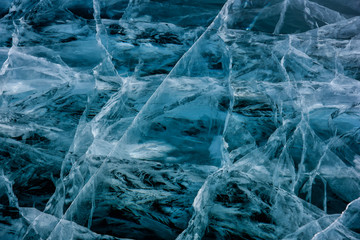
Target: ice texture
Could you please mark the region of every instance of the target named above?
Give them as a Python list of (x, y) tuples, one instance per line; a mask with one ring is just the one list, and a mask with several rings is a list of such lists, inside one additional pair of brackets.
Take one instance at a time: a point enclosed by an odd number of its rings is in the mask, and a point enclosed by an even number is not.
[(2, 0), (0, 7), (0, 239), (280, 239), (360, 239), (360, 2), (356, 0), (132, 0)]

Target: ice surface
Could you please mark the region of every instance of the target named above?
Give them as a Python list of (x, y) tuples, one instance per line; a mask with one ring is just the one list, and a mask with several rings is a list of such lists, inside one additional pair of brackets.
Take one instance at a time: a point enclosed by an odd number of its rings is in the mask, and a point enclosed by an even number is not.
[(358, 1), (323, 0), (227, 0), (160, 1), (156, 0), (104, 1), (100, 0), (52, 1), (15, 0), (2, 2), (0, 8), (0, 157), (0, 238), (9, 239), (314, 239), (360, 239), (359, 199), (360, 191), (360, 7)]

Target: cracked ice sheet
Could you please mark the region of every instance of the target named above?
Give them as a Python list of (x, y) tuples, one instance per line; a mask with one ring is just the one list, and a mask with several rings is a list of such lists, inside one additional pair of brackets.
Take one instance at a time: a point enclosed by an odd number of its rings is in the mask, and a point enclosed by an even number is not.
[[(50, 55), (55, 56), (49, 63), (50, 65), (54, 60), (56, 65), (60, 67), (59, 73), (63, 74), (63, 65), (66, 69), (70, 69), (69, 74), (60, 75), (59, 80), (65, 80), (65, 84), (63, 86), (65, 92), (70, 90), (70, 93), (66, 93), (64, 97), (62, 94), (63, 90), (59, 91), (55, 82), (51, 79), (42, 76), (42, 79), (46, 82), (48, 81), (56, 86), (49, 89), (47, 84), (43, 84), (39, 86), (31, 86), (31, 81), (25, 82), (31, 87), (20, 89), (19, 88), (17, 99), (25, 99), (25, 101), (15, 102), (12, 104), (17, 104), (21, 109), (25, 103), (29, 108), (25, 114), (31, 113), (37, 122), (42, 121), (42, 119), (38, 120), (38, 114), (48, 117), (47, 111), (40, 108), (34, 110), (32, 107), (40, 102), (43, 104), (43, 108), (47, 108), (48, 105), (53, 105), (52, 101), (47, 102), (42, 102), (42, 100), (49, 96), (54, 96), (55, 104), (58, 100), (61, 107), (68, 105), (63, 105), (63, 100), (67, 99), (67, 95), (75, 95), (75, 100), (78, 90), (74, 91), (74, 75), (75, 75), (75, 79), (82, 79), (84, 77), (73, 74), (72, 70), (78, 71), (82, 71), (89, 75), (89, 82), (91, 87), (94, 83), (98, 92), (89, 94), (89, 92), (83, 92), (84, 98), (79, 102), (79, 106), (77, 106), (77, 111), (83, 111), (80, 106), (84, 106), (85, 110), (81, 117), (79, 126), (75, 135), (75, 140), (72, 145), (70, 152), (65, 158), (68, 159), (75, 160), (80, 165), (79, 169), (76, 165), (72, 167), (75, 170), (71, 172), (68, 177), (75, 186), (75, 190), (73, 189), (69, 190), (70, 196), (74, 191), (76, 195), (76, 187), (81, 188), (82, 186), (81, 180), (76, 177), (76, 173), (80, 172), (80, 176), (85, 178), (86, 182), (86, 175), (91, 176), (95, 171), (100, 158), (102, 157), (100, 152), (95, 148), (101, 148), (101, 150), (106, 152), (106, 148), (110, 146), (111, 147), (112, 142), (116, 142), (119, 136), (117, 136), (110, 130), (115, 129), (123, 129), (124, 132), (127, 127), (123, 127), (131, 123), (132, 119), (141, 108), (148, 98), (160, 83), (164, 75), (152, 76), (147, 75), (152, 75), (158, 71), (161, 73), (165, 73), (171, 69), (171, 65), (176, 63), (178, 57), (175, 57), (181, 55), (202, 30), (204, 28), (195, 26), (195, 30), (194, 27), (194, 23), (189, 27), (182, 29), (176, 26), (169, 24), (164, 24), (166, 28), (158, 33), (155, 33), (156, 44), (152, 43), (152, 35), (139, 36), (145, 32), (155, 28), (156, 24), (148, 23), (149, 24), (143, 23), (147, 27), (143, 30), (141, 24), (135, 28), (135, 36), (131, 38), (131, 33), (129, 33), (130, 39), (121, 39), (121, 41), (128, 40), (133, 47), (124, 49), (125, 50), (129, 50), (130, 56), (126, 54), (124, 59), (121, 59), (121, 55), (118, 56), (110, 55), (111, 47), (108, 49), (104, 42), (108, 41), (110, 42), (115, 40), (110, 36), (101, 35), (105, 28), (102, 24), (102, 19), (98, 18), (99, 13), (95, 11), (95, 15), (97, 15), (97, 20), (96, 24), (97, 32), (96, 44), (94, 37), (94, 26), (91, 22), (88, 29), (86, 25), (82, 30), (85, 36), (81, 39), (73, 39), (78, 37), (75, 37), (68, 34), (74, 32), (74, 26), (69, 26), (67, 23), (59, 26), (46, 26), (33, 31), (27, 22), (20, 22), (17, 26), (25, 37), (17, 40), (18, 35), (14, 34), (15, 42), (20, 41), (20, 52), (29, 51), (28, 55), (31, 59), (38, 49), (42, 49), (42, 46), (33, 47), (34, 42), (38, 41), (42, 37), (42, 33), (44, 32), (54, 38), (59, 38), (64, 39), (64, 44), (61, 44), (61, 48), (57, 48), (55, 44), (48, 44), (42, 51), (44, 54), (34, 59), (45, 60), (45, 71), (48, 66), (47, 62)], [(106, 112), (109, 105), (115, 104), (119, 111), (127, 117), (125, 118), (121, 115), (117, 117), (121, 120), (119, 121), (113, 121), (114, 125), (110, 123), (107, 130), (110, 134), (102, 135), (91, 144), (91, 136), (99, 136), (95, 133), (105, 127), (101, 125), (101, 121), (106, 121), (111, 122), (110, 119), (114, 117), (113, 115), (116, 111), (113, 105), (111, 106), (112, 111), (107, 115), (100, 111), (102, 114), (97, 115), (102, 106), (113, 92), (116, 91), (119, 86), (114, 80), (123, 79), (115, 71), (116, 63), (120, 65), (118, 70), (121, 75), (124, 71), (127, 74), (135, 72), (135, 78), (130, 77), (126, 77), (122, 83), (125, 83), (120, 92), (112, 97), (109, 102), (104, 108), (105, 112)], [(190, 180), (183, 181), (183, 185), (176, 180), (169, 180), (177, 183), (171, 187), (174, 188), (180, 188), (180, 190), (184, 191), (186, 184), (191, 190), (192, 194), (196, 193), (196, 189), (198, 189), (205, 178), (209, 173), (214, 171), (211, 166), (199, 169), (188, 166), (189, 169), (196, 173), (192, 173)], [(75, 52), (75, 55), (84, 54), (85, 57), (88, 47), (89, 46), (96, 46), (97, 42), (101, 46), (96, 48), (101, 58), (105, 58), (103, 62), (97, 63), (96, 62), (88, 64), (86, 59), (83, 61), (75, 61), (71, 54), (66, 50), (79, 46), (79, 53)], [(148, 62), (153, 61), (154, 58), (144, 59), (139, 59), (142, 53), (150, 52), (148, 51), (155, 50), (159, 58), (159, 53), (166, 56), (164, 64), (160, 66), (160, 71), (149, 66)], [(41, 17), (44, 6), (49, 8), (54, 7), (51, 3), (47, 3), (43, 2), (34, 6), (28, 5), (24, 2), (24, 5), (17, 6), (18, 8), (33, 7), (40, 11), (35, 18), (35, 21), (42, 22)], [(9, 80), (15, 82), (19, 80), (11, 78), (13, 69), (7, 65), (4, 69), (4, 78), (7, 82)], [(207, 16), (199, 23), (195, 23), (196, 24), (203, 24), (207, 22), (211, 19), (211, 13), (216, 13), (216, 5), (212, 4)], [(117, 27), (113, 25), (105, 25), (105, 27), (109, 26), (110, 34), (113, 30), (116, 37), (123, 27)], [(133, 63), (127, 70), (123, 68), (121, 61)], [(11, 61), (11, 59), (18, 60), (14, 56), (9, 55), (8, 61), (14, 65), (19, 65), (20, 63)], [(132, 25), (124, 31), (130, 31), (134, 29), (133, 26), (138, 23), (132, 19)], [(10, 152), (16, 141), (14, 143), (10, 141), (6, 150)], [(170, 48), (175, 49), (175, 53), (166, 49), (164, 50), (158, 45), (163, 46), (167, 46)], [(56, 118), (63, 119), (68, 118), (61, 115), (54, 111)], [(193, 197), (189, 197), (184, 205), (189, 206)], [(5, 104), (4, 109), (6, 111), (13, 108), (10, 101), (10, 107)], [(153, 220), (145, 218), (144, 226), (147, 222), (155, 224)], [(53, 144), (61, 148), (65, 149), (68, 147), (61, 144), (55, 144)], [(34, 98), (32, 95), (35, 91), (39, 91), (38, 96)], [(190, 129), (190, 131), (186, 132), (187, 135), (193, 135), (193, 129)], [(9, 100), (14, 101), (9, 97), (5, 97), (6, 103), (8, 105)], [(14, 114), (6, 113), (13, 116), (12, 118), (17, 119), (16, 112)], [(206, 126), (200, 122), (203, 133)], [(84, 157), (78, 157), (77, 154), (82, 155), (86, 151), (86, 156)], [(20, 139), (26, 139), (29, 134), (23, 135)], [(183, 225), (187, 221), (181, 220), (179, 225)], [(50, 160), (42, 161), (46, 163), (55, 162)], [(91, 121), (96, 114), (97, 116), (96, 121)], [(205, 148), (208, 147), (206, 142), (202, 141)], [(30, 95), (30, 105), (26, 97)], [(73, 131), (74, 128), (65, 127), (68, 130)], [(70, 136), (74, 134), (68, 132), (64, 134)], [(137, 170), (136, 172), (138, 178), (142, 179), (142, 174), (138, 176)], [(61, 207), (56, 209), (56, 211), (61, 212), (62, 208)], [(91, 227), (91, 217), (87, 225)], [(209, 119), (205, 119), (205, 125), (208, 124)], [(164, 228), (161, 223), (159, 225), (160, 230)], [(192, 11), (198, 11), (198, 8), (192, 8)], [(44, 142), (40, 134), (39, 141)], [(57, 136), (59, 140), (63, 140), (65, 138)], [(91, 161), (85, 160), (85, 164), (81, 165), (85, 158)], [(32, 168), (36, 169), (36, 160)], [(61, 189), (63, 183), (59, 183), (59, 189)], [(218, 128), (216, 121), (214, 124), (215, 125), (214, 129)], [(93, 71), (88, 67), (92, 67), (96, 66)], [(95, 169), (87, 166), (95, 165)], [(173, 235), (172, 230), (169, 230), (169, 234)], [(109, 21), (104, 24), (115, 23), (110, 21)], [(18, 46), (13, 46), (14, 52)], [(61, 198), (56, 200), (61, 204)], [(76, 121), (80, 118), (76, 117), (73, 121)], [(194, 151), (194, 146), (189, 146), (193, 149), (190, 151)], [(25, 78), (30, 76), (24, 73)], [(207, 82), (209, 80), (204, 79), (203, 82)], [(44, 171), (43, 169), (39, 169), (36, 171)], [(194, 183), (197, 187), (191, 187)], [(114, 63), (109, 60), (115, 59)], [(210, 132), (207, 137), (212, 136)], [(189, 144), (194, 141), (190, 139)], [(80, 26), (83, 24), (80, 19)], [(2, 86), (9, 86), (7, 83)], [(66, 208), (69, 203), (66, 201)], [(129, 11), (133, 9), (129, 6)], [(16, 10), (14, 10), (14, 12), (16, 18)], [(123, 54), (123, 52), (118, 52), (118, 54)], [(165, 65), (165, 70), (161, 69)], [(29, 71), (26, 67), (24, 71)], [(86, 100), (87, 96), (91, 100)], [(100, 139), (105, 139), (108, 141), (103, 141)], [(180, 214), (178, 209), (176, 214)], [(99, 229), (101, 229), (101, 224), (99, 224)], [(54, 231), (54, 235), (59, 232)], [(60, 36), (57, 35), (60, 30)], [(29, 91), (24, 90), (33, 90), (33, 92)], [(63, 131), (64, 127), (59, 130)], [(145, 43), (139, 42), (141, 41), (145, 41)], [(137, 62), (141, 62), (137, 66)], [(24, 82), (22, 78), (20, 82)], [(91, 90), (90, 86), (87, 90)], [(86, 139), (89, 135), (90, 139)], [(89, 150), (86, 146), (90, 146)], [(31, 152), (30, 156), (34, 156)], [(71, 154), (75, 155), (71, 158)], [(64, 166), (66, 167), (66, 159)], [(24, 175), (24, 179), (26, 182), (26, 178)], [(109, 208), (110, 204), (108, 204), (107, 208)], [(107, 229), (100, 231), (108, 231)], [(156, 234), (160, 234), (159, 230)], [(143, 22), (143, 19), (138, 20)], [(138, 31), (136, 28), (141, 28)], [(42, 74), (43, 70), (39, 72)], [(184, 183), (188, 181), (189, 184)], [(179, 203), (180, 206), (184, 204)], [(147, 228), (151, 227), (149, 224)], [(80, 41), (79, 45), (76, 44)], [(190, 6), (193, 3), (189, 3)], [(184, 44), (180, 42), (186, 42)], [(113, 46), (110, 43), (109, 46)], [(139, 50), (135, 50), (137, 47)], [(117, 52), (111, 52), (112, 54)], [(135, 98), (137, 102), (134, 102)], [(70, 103), (72, 106), (74, 103)], [(197, 130), (195, 129), (195, 135)], [(216, 130), (219, 132), (222, 130)], [(186, 218), (187, 215), (183, 216)], [(183, 34), (184, 36), (180, 38)], [(70, 79), (70, 84), (68, 83)], [(47, 138), (52, 139), (47, 136)], [(184, 228), (185, 226), (180, 227)]]
[[(215, 238), (220, 239), (233, 238), (290, 239), (310, 239), (318, 232), (330, 225), (329, 229), (336, 229), (336, 224), (330, 224), (336, 217), (331, 213), (340, 213), (348, 203), (359, 197), (360, 191), (360, 174), (354, 166), (359, 153), (358, 144), (352, 145), (359, 135), (358, 127), (359, 111), (358, 107), (360, 86), (357, 67), (359, 43), (359, 16), (303, 33), (284, 35), (275, 35), (250, 31), (244, 26), (237, 23), (231, 15), (242, 16), (238, 11), (246, 11), (246, 7), (237, 1), (229, 1), (223, 10), (223, 27), (218, 33), (226, 43), (231, 54), (230, 82), (234, 93), (234, 102), (231, 115), (224, 136), (230, 160), (233, 164), (227, 165), (209, 177), (195, 199), (194, 204), (195, 213), (187, 228), (177, 239)], [(357, 236), (357, 230), (339, 227), (343, 236)], [(305, 225), (310, 220), (318, 226), (312, 229)], [(332, 230), (325, 230), (318, 238), (328, 236)], [(284, 23), (277, 24), (275, 28), (285, 28)]]
[[(116, 230), (116, 235), (126, 235), (132, 237), (140, 235), (144, 237), (157, 236), (163, 238), (173, 238), (185, 227), (190, 215), (191, 202), (207, 176), (221, 164), (219, 154), (209, 154), (209, 148), (217, 148), (221, 151), (220, 146), (211, 146), (213, 139), (222, 134), (228, 103), (228, 59), (226, 50), (219, 39), (212, 39), (212, 35), (210, 31), (203, 36), (210, 43), (194, 54), (186, 54), (151, 97), (144, 106), (116, 145), (107, 156), (86, 155), (77, 167), (73, 167), (65, 181), (72, 182), (86, 180), (70, 186), (69, 195), (74, 193), (73, 198), (65, 199), (67, 208), (63, 218), (73, 220), (81, 224), (87, 224), (100, 232), (108, 229), (100, 224), (102, 219), (108, 221), (106, 216), (115, 213), (119, 215), (127, 214), (126, 218), (114, 216), (113, 221), (118, 224), (124, 224), (124, 228)], [(62, 206), (56, 206), (58, 197), (56, 194), (47, 207), (47, 211), (58, 211)], [(193, 108), (194, 104), (202, 107)], [(86, 210), (91, 205), (91, 211)], [(186, 70), (190, 66), (192, 71)], [(86, 167), (91, 164), (91, 168)]]
[[(65, 159), (64, 170), (70, 161), (77, 161), (85, 153), (102, 155), (98, 149), (105, 153), (122, 134), (113, 131), (124, 131), (149, 97), (180, 57), (205, 28), (201, 24), (208, 24), (216, 14), (221, 3), (205, 6), (206, 14), (202, 16), (196, 15), (195, 9), (190, 10), (194, 16), (194, 23), (189, 26), (183, 23), (183, 28), (167, 22), (169, 15), (155, 20), (148, 19), (146, 24), (142, 18), (119, 21), (114, 11), (133, 13), (139, 11), (126, 2), (100, 2), (101, 14), (110, 19), (99, 19), (99, 12), (95, 13), (98, 27), (98, 39), (94, 36), (97, 34), (92, 12), (89, 21), (75, 5), (82, 4), (92, 10), (94, 6), (93, 1), (83, 1), (68, 3), (43, 1), (39, 2), (22, 1), (13, 3), (10, 13), (0, 20), (6, 30), (1, 40), (5, 46), (12, 43), (11, 54), (6, 47), (4, 53), (8, 63), (2, 67), (2, 115), (6, 125), (3, 133), (17, 140), (3, 139), (3, 150), (11, 155), (5, 158), (3, 166), (13, 166), (16, 158), (15, 149), (22, 156), (25, 168), (12, 172), (16, 183), (15, 187), (20, 195), (33, 187), (45, 190), (37, 192), (41, 195), (48, 191), (52, 191), (52, 177), (58, 178), (61, 161), (70, 145), (70, 150)], [(111, 98), (108, 104), (115, 103), (124, 116), (119, 116), (119, 121), (109, 119), (114, 117), (113, 113), (103, 116), (105, 111), (98, 115), (95, 121), (88, 124), (124, 82), (125, 85), (119, 93)], [(98, 136), (96, 131), (105, 131), (88, 150), (92, 135)], [(34, 205), (28, 197), (20, 196), (20, 203), (30, 206)], [(42, 210), (48, 192), (35, 204)], [(156, 66), (148, 64), (159, 58), (162, 54), (164, 62)], [(138, 2), (136, 7), (145, 8), (152, 5), (145, 2)], [(31, 169), (33, 181), (23, 173), (26, 169)], [(37, 176), (42, 176), (43, 186), (37, 186)], [(130, 94), (127, 104), (122, 102)], [(35, 81), (34, 74), (39, 76), (40, 80)], [(157, 26), (162, 24), (164, 28), (157, 30)], [(156, 58), (148, 53), (155, 52)], [(64, 11), (65, 7), (73, 12)], [(32, 163), (27, 163), (29, 157)], [(57, 12), (52, 16), (51, 11)], [(75, 140), (71, 143), (73, 136)]]
[[(123, 101), (124, 92), (111, 98), (104, 114), (99, 113), (97, 121), (80, 125), (78, 139), (80, 144), (86, 136), (100, 136), (78, 151), (81, 155), (85, 151), (85, 157), (73, 157), (77, 161), (67, 176), (70, 185), (69, 196), (65, 201), (65, 219), (72, 219), (99, 232), (109, 231), (108, 226), (127, 225), (114, 235), (126, 235), (132, 232), (135, 236), (172, 238), (185, 227), (190, 214), (189, 205), (205, 178), (219, 166), (227, 166), (210, 176), (194, 202), (195, 214), (184, 234), (179, 237), (199, 238), (205, 233), (207, 238), (246, 237), (278, 238), (295, 231), (309, 221), (319, 223), (319, 228), (312, 230), (313, 234), (325, 228), (334, 220), (331, 213), (340, 213), (358, 194), (358, 174), (351, 166), (358, 158), (357, 132), (358, 110), (353, 103), (358, 102), (357, 39), (357, 18), (345, 20), (349, 17), (317, 5), (309, 1), (275, 1), (266, 6), (261, 1), (229, 1), (215, 23), (184, 57), (143, 107), (141, 103), (137, 107), (140, 112), (134, 120), (130, 117), (122, 123), (111, 125), (107, 130), (121, 128), (121, 135), (115, 138), (111, 133), (103, 137), (100, 130), (113, 115), (116, 103)], [(112, 76), (101, 76), (115, 67), (107, 62), (98, 68), (97, 82), (112, 81)], [(59, 205), (48, 204), (48, 210), (62, 214), (61, 198), (53, 198)], [(288, 35), (276, 35), (242, 31), (246, 29), (271, 33), (292, 33), (308, 31), (304, 33)], [(338, 21), (344, 21), (313, 31), (307, 30)], [(249, 25), (245, 24), (235, 16), (248, 16)], [(319, 115), (330, 123), (326, 124), (318, 120)], [(52, 233), (56, 233), (62, 228), (59, 224)], [(290, 211), (294, 217), (283, 219)], [(143, 152), (134, 156), (134, 148)], [(209, 202), (217, 208), (208, 209)], [(254, 6), (262, 11), (252, 11)], [(100, 85), (107, 89), (110, 84)], [(134, 233), (139, 226), (142, 230)], [(235, 220), (233, 216), (242, 216)], [(62, 189), (62, 182), (57, 189)], [(300, 24), (302, 28), (293, 27)], [(104, 226), (102, 220), (109, 224)]]
[[(113, 157), (117, 156), (121, 156), (124, 158), (128, 158), (130, 157), (123, 153), (127, 151), (126, 149), (130, 147), (130, 152), (134, 151), (133, 150), (134, 142), (141, 141), (141, 145), (145, 147), (139, 147), (142, 149), (146, 149), (145, 145), (146, 146), (150, 146), (152, 144), (151, 139), (159, 139), (159, 137), (155, 137), (151, 134), (148, 141), (146, 136), (148, 135), (149, 129), (153, 131), (151, 133), (159, 134), (161, 139), (162, 137), (166, 137), (156, 132), (161, 132), (168, 131), (167, 128), (169, 119), (167, 119), (171, 117), (171, 114), (162, 121), (161, 113), (167, 116), (172, 111), (168, 111), (169, 108), (171, 110), (179, 105), (181, 106), (188, 101), (193, 101), (198, 98), (197, 94), (191, 95), (191, 93), (189, 97), (182, 96), (181, 91), (184, 90), (191, 92), (194, 87), (191, 85), (195, 85), (196, 87), (196, 91), (201, 91), (201, 86), (197, 86), (195, 81), (193, 82), (187, 83), (187, 78), (181, 79), (176, 78), (176, 81), (173, 81), (171, 73), (170, 75), (159, 88), (145, 106), (130, 127), (125, 133), (124, 137), (120, 141), (118, 145), (115, 149), (115, 152), (111, 154)], [(172, 72), (175, 76), (179, 75), (184, 74), (182, 69), (186, 69), (190, 76), (195, 79), (203, 85), (202, 78), (199, 79), (197, 75), (202, 74), (205, 72), (209, 74), (214, 74), (218, 77), (219, 72), (218, 69), (214, 71), (212, 70), (218, 66), (222, 66), (227, 63), (220, 61), (221, 57), (212, 57), (211, 60), (216, 63), (213, 63), (207, 59), (206, 64), (207, 69), (202, 66), (202, 58), (196, 59), (201, 64), (195, 64), (191, 66), (182, 66), (183, 62), (181, 60), (177, 67)], [(159, 155), (153, 155), (149, 152), (144, 151), (144, 154), (140, 154), (144, 159), (155, 160), (159, 161), (161, 159), (166, 162), (168, 162), (167, 158), (164, 159), (164, 156), (171, 154), (172, 151), (176, 153), (174, 148), (169, 147), (168, 143), (172, 141), (178, 141), (176, 130), (175, 133), (170, 135), (174, 138), (173, 139), (164, 141), (162, 148), (161, 146), (161, 142), (156, 142), (157, 146), (156, 145), (157, 150), (162, 150), (166, 152), (162, 154), (158, 153), (161, 157), (159, 159)], [(222, 104), (224, 106), (229, 105), (230, 100), (226, 100), (226, 91), (219, 91), (219, 96), (217, 102)], [(179, 95), (180, 99), (175, 98), (177, 104), (172, 104), (165, 100), (172, 99), (170, 98), (175, 96), (167, 91), (173, 89), (173, 87), (177, 89), (175, 97)], [(198, 56), (191, 51), (183, 58), (187, 60), (186, 63), (195, 63), (191, 60)], [(207, 40), (200, 39), (200, 42), (204, 41), (208, 44), (204, 44), (203, 45), (211, 46), (210, 42), (215, 38), (209, 40), (206, 33), (203, 38)], [(204, 110), (193, 114), (190, 119), (193, 120), (199, 115), (206, 113)], [(199, 130), (192, 128), (191, 130), (183, 133), (191, 133), (196, 136)], [(308, 211), (312, 219), (315, 219), (322, 215), (313, 214), (311, 211)], [(278, 236), (284, 234), (283, 231), (279, 231), (279, 232), (272, 236), (273, 238)], [(185, 144), (181, 144), (182, 147), (185, 146), (182, 151), (186, 153), (187, 149)], [(180, 86), (173, 86), (174, 82), (181, 82)], [(160, 120), (156, 122), (156, 126), (152, 120), (159, 118)], [(95, 176), (102, 174), (104, 167), (100, 173), (96, 172)], [(185, 111), (180, 111), (177, 116), (181, 117), (181, 113)], [(219, 43), (217, 48), (221, 48), (221, 43)], [(172, 127), (177, 125), (172, 122), (171, 123)], [(178, 158), (177, 161), (182, 161), (182, 158)], [(261, 166), (255, 167), (254, 168), (261, 169)], [(298, 201), (294, 195), (295, 203)], [(185, 109), (191, 110), (191, 106)], [(291, 230), (285, 228), (285, 232)], [(224, 82), (222, 83), (216, 83), (221, 86)], [(211, 52), (215, 52), (212, 50), (205, 50)], [(142, 142), (150, 141), (148, 144)], [(177, 158), (171, 158), (171, 162), (172, 161)], [(186, 155), (182, 154), (182, 157), (186, 157)], [(162, 89), (166, 89), (167, 90), (163, 92)], [(211, 93), (212, 96), (217, 94)], [(222, 151), (221, 150), (221, 146), (217, 147)], [(281, 205), (281, 201), (277, 204)], [(191, 140), (195, 143), (194, 139)], [(285, 224), (286, 220), (282, 223)], [(192, 70), (188, 70), (189, 67)], [(211, 82), (205, 82), (208, 84)], [(290, 99), (289, 101), (295, 101)], [(146, 121), (142, 120), (146, 118)], [(218, 134), (222, 131), (218, 131)], [(138, 137), (140, 134), (141, 138)], [(132, 160), (135, 161), (134, 157)], [(199, 47), (201, 52), (201, 47)], [(192, 55), (190, 57), (187, 55)], [(223, 117), (224, 122), (225, 117)], [(300, 218), (303, 216), (299, 216)]]

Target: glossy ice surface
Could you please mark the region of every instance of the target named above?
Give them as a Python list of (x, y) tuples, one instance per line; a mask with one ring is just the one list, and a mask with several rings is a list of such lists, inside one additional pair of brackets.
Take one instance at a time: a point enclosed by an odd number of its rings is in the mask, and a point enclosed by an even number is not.
[(360, 239), (360, 1), (352, 0), (107, 0), (0, 0), (0, 239), (267, 239)]

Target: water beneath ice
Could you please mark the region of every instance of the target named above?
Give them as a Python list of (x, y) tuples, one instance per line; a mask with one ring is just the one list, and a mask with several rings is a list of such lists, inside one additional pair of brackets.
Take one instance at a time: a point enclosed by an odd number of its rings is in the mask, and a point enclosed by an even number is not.
[(360, 239), (360, 2), (336, 0), (128, 0), (1, 0), (0, 8), (0, 239), (293, 239)]

